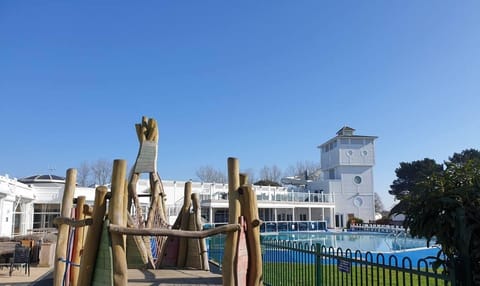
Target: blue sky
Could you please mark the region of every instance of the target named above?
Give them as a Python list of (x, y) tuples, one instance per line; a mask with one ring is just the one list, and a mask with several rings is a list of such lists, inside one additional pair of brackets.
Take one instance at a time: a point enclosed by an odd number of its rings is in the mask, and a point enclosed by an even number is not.
[(67, 168), (79, 166), (82, 161), (126, 159), (131, 167), (138, 150), (134, 126), (145, 115), (157, 119), (160, 127), (159, 172), (162, 179), (185, 180), (196, 178), (195, 171), (206, 164), (225, 171), (227, 156), (239, 157), (242, 170), (249, 168), (257, 172), (264, 166), (276, 165), (283, 170), (299, 161), (319, 161), (317, 146), (334, 136), (336, 131), (345, 125), (355, 128), (358, 135), (377, 135), (376, 148), (375, 188), (388, 208), (394, 202), (387, 192), (400, 162), (431, 158), (441, 162), (454, 153), (469, 148), (479, 148), (480, 64), (480, 1), (262, 1), (0, 1), (0, 122), (2, 126), (0, 145), (0, 174), (22, 177), (55, 169), (57, 174), (64, 175)]

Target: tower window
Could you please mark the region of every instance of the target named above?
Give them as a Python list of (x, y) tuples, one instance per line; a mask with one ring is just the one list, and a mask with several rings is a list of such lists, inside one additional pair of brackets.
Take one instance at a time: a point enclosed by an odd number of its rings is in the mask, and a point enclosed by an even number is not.
[(363, 144), (363, 139), (351, 139), (351, 144), (354, 144), (359, 145)]
[(359, 176), (355, 176), (353, 180), (355, 184), (361, 184), (362, 180), (363, 179)]

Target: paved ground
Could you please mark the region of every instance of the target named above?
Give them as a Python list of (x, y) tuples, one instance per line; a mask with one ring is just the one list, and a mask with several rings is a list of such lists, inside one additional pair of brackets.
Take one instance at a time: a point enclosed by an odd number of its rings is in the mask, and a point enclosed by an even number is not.
[[(11, 277), (9, 274), (9, 267), (3, 267), (0, 271), (0, 285), (8, 286), (12, 285), (13, 286), (35, 285), (36, 286), (38, 281), (42, 280), (46, 281), (49, 275), (51, 278), (51, 273), (54, 268), (42, 267), (30, 267), (30, 276), (25, 274), (24, 269), (14, 270)], [(53, 279), (50, 279), (49, 284), (38, 284), (38, 286), (43, 285), (53, 285)]]
[(201, 270), (171, 270), (167, 269), (153, 270), (144, 270), (128, 269), (129, 285), (143, 286), (152, 285), (150, 286), (163, 285), (222, 285), (222, 279), (221, 275)]
[[(201, 270), (178, 270), (172, 269), (146, 270), (128, 269), (129, 286), (145, 286), (149, 285), (153, 286), (162, 285), (193, 285), (197, 286), (204, 285), (222, 285), (222, 278), (220, 274)], [(25, 286), (29, 285), (36, 286), (48, 286), (53, 285), (53, 268), (31, 267), (31, 272), (30, 276), (26, 275), (23, 270), (16, 270), (13, 272), (11, 277), (9, 277), (7, 268), (0, 269), (0, 285), (5, 286)]]

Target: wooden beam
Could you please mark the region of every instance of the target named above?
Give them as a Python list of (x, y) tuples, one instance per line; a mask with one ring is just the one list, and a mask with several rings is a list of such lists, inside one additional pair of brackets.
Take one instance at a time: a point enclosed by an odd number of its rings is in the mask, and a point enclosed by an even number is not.
[(206, 230), (198, 231), (190, 231), (169, 229), (157, 228), (129, 228), (114, 224), (110, 224), (109, 229), (111, 233), (118, 233), (128, 235), (151, 236), (167, 236), (189, 238), (203, 238), (211, 236), (222, 233), (230, 233), (235, 232), (240, 230), (240, 224), (229, 224)]
[(61, 225), (65, 224), (71, 227), (80, 228), (85, 226), (90, 225), (94, 222), (93, 221), (91, 218), (87, 219), (77, 220), (67, 217), (56, 217), (55, 219), (54, 217), (53, 223), (57, 225)]

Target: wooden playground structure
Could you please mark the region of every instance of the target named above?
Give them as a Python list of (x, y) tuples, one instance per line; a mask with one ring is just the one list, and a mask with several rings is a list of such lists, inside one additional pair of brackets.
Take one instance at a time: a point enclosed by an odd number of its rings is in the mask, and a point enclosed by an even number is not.
[[(55, 219), (58, 229), (54, 271), (54, 285), (78, 285), (82, 286), (95, 285), (128, 285), (128, 269), (157, 269), (162, 268), (210, 270), (205, 238), (222, 233), (226, 234), (222, 271), (222, 285), (262, 285), (262, 266), (258, 210), (256, 196), (246, 176), (239, 173), (239, 161), (235, 158), (228, 158), (227, 166), (228, 172), (229, 223), (223, 226), (203, 231), (200, 213), (200, 203), (198, 194), (193, 193), (190, 181), (185, 184), (183, 205), (174, 224), (170, 227), (167, 222), (163, 185), (156, 169), (157, 160), (158, 130), (156, 120), (143, 117), (141, 123), (135, 125), (140, 146), (136, 161), (127, 181), (127, 165), (125, 160), (114, 160), (110, 192), (106, 186), (96, 187), (94, 206), (85, 205), (85, 197), (75, 198), (76, 169), (68, 169), (60, 216)], [(150, 189), (150, 204), (146, 218), (143, 214), (136, 188), (140, 176), (145, 173), (149, 173)]]

